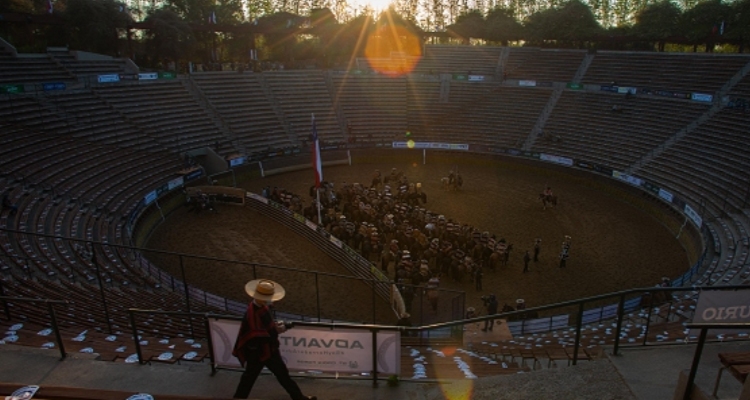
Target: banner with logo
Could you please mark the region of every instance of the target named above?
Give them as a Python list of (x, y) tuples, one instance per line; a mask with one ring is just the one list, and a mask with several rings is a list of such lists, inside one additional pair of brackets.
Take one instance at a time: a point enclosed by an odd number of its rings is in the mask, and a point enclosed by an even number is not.
[(453, 150), (469, 150), (469, 145), (467, 144), (440, 143), (434, 142), (414, 142), (410, 143), (405, 141), (403, 142), (392, 142), (392, 148), (399, 148), (428, 149)]
[(695, 101), (704, 102), (709, 102), (709, 103), (713, 101), (713, 95), (708, 94), (696, 93), (692, 93), (691, 96), (691, 100)]
[[(354, 373), (371, 372), (373, 366), (372, 333), (367, 330), (296, 327), (280, 335), (280, 352), (289, 370), (306, 371), (337, 372)], [(215, 364), (219, 367), (240, 368), (239, 361), (231, 354), (240, 328), (240, 321), (223, 319), (210, 319), (209, 324)], [(379, 331), (377, 335), (377, 360), (378, 372), (384, 374), (400, 374), (400, 333), (395, 331)]]
[(120, 78), (119, 74), (108, 74), (106, 75), (99, 75), (98, 74), (97, 79), (99, 83), (104, 83), (119, 82)]
[(139, 73), (138, 75), (138, 79), (141, 80), (157, 80), (158, 78), (158, 73), (153, 72), (151, 73)]
[(625, 93), (636, 94), (637, 89), (634, 87), (617, 87), (617, 92), (621, 94), (627, 94)]
[[(693, 323), (737, 323), (750, 322), (750, 290), (738, 290), (734, 291), (703, 291), (700, 293), (693, 319)], [(712, 333), (716, 333), (725, 332), (729, 334), (736, 334), (740, 332), (739, 330), (711, 330)], [(698, 333), (691, 331), (691, 335)]]
[(519, 86), (526, 87), (535, 87), (536, 85), (536, 81), (532, 80), (519, 80), (518, 83)]
[(659, 197), (670, 203), (672, 203), (672, 202), (674, 198), (673, 194), (670, 192), (660, 188), (658, 193)]
[(575, 90), (583, 90), (584, 88), (583, 84), (579, 83), (568, 82), (566, 86), (568, 89)]
[(62, 82), (50, 82), (48, 83), (43, 83), (42, 87), (44, 91), (48, 91), (65, 90), (66, 88), (66, 83)]
[(643, 185), (643, 180), (639, 178), (629, 175), (623, 173), (619, 171), (614, 170), (612, 173), (612, 177), (624, 181), (633, 185), (639, 187)]
[(699, 229), (702, 225), (702, 217), (699, 216), (698, 213), (687, 204), (685, 204), (684, 211), (685, 215), (693, 221)]
[(9, 84), (7, 85), (0, 85), (0, 93), (5, 93), (9, 94), (25, 92), (25, 86), (23, 85), (13, 84)]
[(482, 75), (468, 75), (468, 81), (473, 82), (475, 82), (484, 81), (485, 77)]
[(569, 158), (553, 155), (543, 153), (539, 155), (539, 159), (543, 161), (553, 162), (554, 163), (567, 166), (573, 166), (573, 160)]

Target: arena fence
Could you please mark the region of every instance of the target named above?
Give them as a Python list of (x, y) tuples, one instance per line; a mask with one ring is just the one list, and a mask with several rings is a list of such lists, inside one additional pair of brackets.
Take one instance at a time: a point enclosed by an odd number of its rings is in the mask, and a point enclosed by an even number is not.
[[(559, 310), (574, 309), (578, 311), (569, 319), (573, 322), (558, 330), (575, 331), (571, 363), (575, 365), (579, 360), (579, 348), (583, 347), (584, 327), (592, 323), (591, 317), (587, 315), (586, 304), (616, 300), (614, 312), (608, 319), (613, 322), (613, 333), (612, 354), (617, 355), (621, 347), (678, 345), (699, 343), (699, 349), (695, 351), (698, 359), (702, 343), (709, 339), (706, 328), (724, 328), (727, 324), (716, 324), (704, 325), (691, 323), (693, 316), (682, 314), (676, 320), (685, 322), (680, 324), (680, 329), (693, 327), (701, 329), (699, 336), (694, 336), (689, 332), (669, 339), (661, 335), (648, 334), (651, 329), (663, 330), (665, 325), (672, 321), (676, 315), (670, 316), (651, 312), (658, 308), (669, 307), (671, 302), (682, 297), (671, 295), (707, 291), (727, 291), (750, 290), (750, 285), (742, 286), (716, 286), (685, 288), (642, 288), (612, 293), (528, 309), (442, 323), (412, 327), (385, 325), (303, 321), (293, 321), (289, 324), (292, 329), (296, 326), (322, 328), (333, 331), (341, 329), (370, 331), (375, 343), (379, 331), (398, 331), (403, 336), (427, 338), (430, 332), (443, 330), (447, 328), (453, 331), (462, 331), (464, 326), (483, 322), (492, 319), (503, 319), (509, 321), (530, 314), (536, 314), (548, 311), (559, 315)], [(146, 362), (142, 355), (138, 340), (140, 329), (135, 316), (143, 314), (151, 318), (185, 316), (195, 319), (209, 331), (208, 320), (239, 320), (239, 317), (208, 313), (191, 313), (156, 310), (128, 309), (128, 313), (139, 362)], [(644, 324), (642, 341), (626, 339), (625, 322), (633, 321), (633, 318), (640, 319)], [(210, 337), (208, 338), (212, 372), (216, 372), (217, 368)], [(375, 384), (379, 378), (376, 363), (373, 361), (373, 368), (367, 379), (372, 379)], [(640, 299), (647, 298), (651, 299), (648, 306), (635, 306), (634, 298)], [(53, 323), (55, 325), (53, 305), (65, 302), (48, 302)], [(373, 360), (377, 358), (378, 349), (372, 346)], [(0, 297), (2, 301), (17, 301), (17, 298)], [(737, 335), (736, 339), (747, 340), (747, 331), (744, 335)], [(631, 312), (640, 308), (641, 314), (634, 317)], [(714, 335), (712, 340), (725, 340), (721, 335)], [(463, 343), (458, 347), (470, 347), (475, 344)], [(305, 374), (305, 376), (327, 376), (318, 374)], [(654, 300), (672, 298), (667, 302)], [(746, 329), (748, 324), (737, 327)], [(64, 349), (60, 349), (65, 357)]]

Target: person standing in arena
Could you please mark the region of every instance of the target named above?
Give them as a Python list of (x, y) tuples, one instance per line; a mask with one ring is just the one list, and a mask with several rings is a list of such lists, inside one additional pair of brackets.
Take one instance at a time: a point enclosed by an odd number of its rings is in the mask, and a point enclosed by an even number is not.
[(282, 286), (271, 280), (260, 279), (248, 282), (245, 286), (245, 291), (254, 300), (249, 304), (243, 319), (232, 354), (237, 357), (245, 369), (233, 398), (244, 399), (248, 397), (257, 378), (264, 366), (271, 371), (293, 400), (317, 400), (316, 396), (304, 396), (299, 387), (291, 378), (288, 370), (280, 354), (279, 334), (286, 331), (286, 327), (282, 322), (276, 323), (268, 306), (284, 297), (286, 292)]
[(539, 257), (541, 246), (541, 240), (540, 238), (536, 238), (534, 244), (534, 253), (533, 260), (535, 263), (539, 261)]

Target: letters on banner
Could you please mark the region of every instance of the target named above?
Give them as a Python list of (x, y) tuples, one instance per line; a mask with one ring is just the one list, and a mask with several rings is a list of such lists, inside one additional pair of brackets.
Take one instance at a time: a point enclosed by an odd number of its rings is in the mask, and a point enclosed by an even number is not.
[[(723, 290), (712, 290), (700, 292), (693, 319), (693, 323), (737, 323), (750, 322), (750, 290), (739, 290), (735, 291)], [(739, 334), (741, 330), (711, 330), (712, 333)], [(691, 330), (691, 335), (697, 335), (698, 331), (692, 332)]]
[[(280, 335), (280, 352), (289, 370), (308, 371), (358, 373), (371, 372), (373, 367), (372, 334), (369, 330), (316, 328), (306, 327), (295, 327)], [(215, 363), (217, 367), (240, 368), (239, 361), (231, 354), (239, 331), (240, 321), (216, 318), (209, 321)], [(388, 374), (400, 374), (400, 333), (395, 331), (378, 331), (377, 336), (377, 364), (379, 373)]]

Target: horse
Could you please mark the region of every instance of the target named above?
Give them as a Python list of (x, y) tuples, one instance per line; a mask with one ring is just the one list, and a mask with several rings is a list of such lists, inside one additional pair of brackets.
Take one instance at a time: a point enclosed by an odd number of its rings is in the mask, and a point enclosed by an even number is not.
[(549, 204), (553, 207), (557, 205), (557, 196), (555, 195), (545, 195), (544, 193), (540, 193), (538, 197), (538, 198), (543, 204), (544, 209), (546, 209), (548, 204)]

